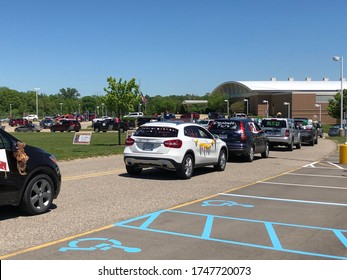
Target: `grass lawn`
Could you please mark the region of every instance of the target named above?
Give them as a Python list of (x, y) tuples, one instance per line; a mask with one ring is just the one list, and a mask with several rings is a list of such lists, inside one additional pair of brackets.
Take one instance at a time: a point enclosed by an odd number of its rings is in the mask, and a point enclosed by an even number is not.
[(32, 133), (19, 133), (13, 132), (12, 134), (21, 141), (30, 145), (38, 147), (43, 149), (54, 155), (59, 160), (70, 160), (79, 158), (83, 158), (99, 156), (105, 156), (123, 153), (126, 133), (121, 133), (121, 145), (118, 144), (118, 133), (113, 132), (99, 133), (92, 133), (91, 141), (89, 145), (79, 145), (73, 144), (74, 133), (60, 132), (52, 133), (48, 132)]

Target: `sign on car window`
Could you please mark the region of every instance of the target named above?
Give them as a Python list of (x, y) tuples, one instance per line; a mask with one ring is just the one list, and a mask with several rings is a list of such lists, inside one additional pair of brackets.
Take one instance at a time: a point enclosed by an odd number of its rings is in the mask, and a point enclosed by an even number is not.
[(178, 133), (178, 130), (173, 128), (163, 127), (140, 127), (134, 134), (134, 136), (153, 137), (177, 137)]
[(234, 130), (238, 130), (238, 126), (239, 122), (235, 121), (215, 121), (213, 125), (213, 129), (221, 129)]

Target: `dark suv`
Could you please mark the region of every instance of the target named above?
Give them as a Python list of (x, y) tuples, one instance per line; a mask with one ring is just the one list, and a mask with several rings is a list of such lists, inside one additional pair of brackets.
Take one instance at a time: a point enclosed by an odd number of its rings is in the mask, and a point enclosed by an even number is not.
[[(22, 210), (29, 214), (40, 214), (48, 211), (51, 207), (53, 199), (57, 198), (60, 191), (61, 183), (61, 176), (60, 171), (54, 156), (40, 149), (23, 143), (13, 136), (0, 129), (0, 206), (9, 205), (20, 206)], [(21, 161), (15, 154), (19, 154), (23, 155), (23, 151), (27, 158), (26, 164)]]
[(81, 124), (76, 120), (67, 120), (61, 119), (63, 120), (59, 120), (59, 122), (55, 124), (51, 125), (50, 130), (52, 132), (58, 131), (62, 132), (66, 131), (69, 132), (73, 131), (77, 132), (80, 131), (81, 127)]
[(120, 126), (119, 128), (120, 132), (123, 132), (128, 130), (129, 128), (129, 122), (123, 121), (119, 122), (119, 120), (113, 119), (106, 119), (102, 121), (98, 121), (92, 124), (94, 132), (100, 132), (100, 131), (104, 132), (111, 131), (118, 131), (118, 125)]
[(300, 129), (302, 140), (302, 142), (307, 143), (312, 146), (313, 146), (316, 144), (318, 144), (318, 133), (317, 129), (313, 124), (312, 120), (307, 118), (294, 118), (295, 124)]
[(267, 138), (266, 133), (260, 128), (258, 124), (247, 118), (232, 118), (228, 119), (216, 119), (210, 129), (210, 132), (215, 135), (218, 135), (220, 139), (226, 142), (229, 151), (229, 155), (239, 156), (243, 156), (247, 161), (252, 162), (254, 158), (254, 154), (261, 153), (262, 158), (267, 158), (269, 155), (269, 142)]

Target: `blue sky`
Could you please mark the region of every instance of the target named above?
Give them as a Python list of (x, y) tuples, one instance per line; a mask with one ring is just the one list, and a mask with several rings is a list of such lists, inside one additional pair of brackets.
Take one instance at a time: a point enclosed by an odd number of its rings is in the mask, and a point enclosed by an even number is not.
[(290, 1), (274, 0), (88, 0), (0, 0), (1, 13), (0, 20), (0, 85), (21, 91), (28, 91), (38, 86), (44, 94), (57, 94), (61, 88), (74, 87), (83, 95), (104, 95), (103, 88), (107, 86), (107, 76), (128, 80), (134, 78), (140, 83), (142, 92), (150, 96), (191, 94), (200, 95), (210, 92), (221, 83), (228, 81), (269, 80), (271, 76), (283, 81), (293, 76), (295, 80), (304, 80), (307, 76), (316, 81), (328, 76), (332, 81), (340, 78), (340, 65), (332, 60), (333, 55), (345, 56), (347, 45), (347, 0), (294, 0)]

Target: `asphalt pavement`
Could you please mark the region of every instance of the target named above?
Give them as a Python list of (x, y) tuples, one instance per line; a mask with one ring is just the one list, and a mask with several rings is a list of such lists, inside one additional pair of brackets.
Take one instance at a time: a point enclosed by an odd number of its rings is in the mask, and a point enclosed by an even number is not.
[(25, 216), (13, 207), (0, 207), (0, 259), (213, 259), (347, 259), (347, 230), (345, 220), (347, 212), (347, 183), (346, 166), (339, 165), (336, 143), (326, 139), (319, 139), (318, 146), (306, 146), (291, 152), (280, 149), (271, 152), (268, 160), (257, 157), (253, 163), (238, 161), (228, 162), (225, 172), (215, 172), (209, 167), (198, 169), (190, 180), (178, 180), (173, 172), (157, 170), (146, 170), (143, 175), (134, 177), (128, 176), (125, 171), (122, 156), (115, 156), (60, 162), (63, 176), (62, 192), (53, 209), (48, 213), (38, 216)]

